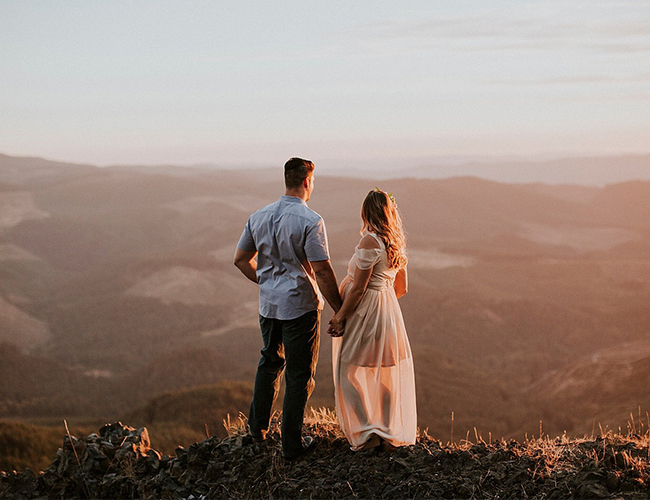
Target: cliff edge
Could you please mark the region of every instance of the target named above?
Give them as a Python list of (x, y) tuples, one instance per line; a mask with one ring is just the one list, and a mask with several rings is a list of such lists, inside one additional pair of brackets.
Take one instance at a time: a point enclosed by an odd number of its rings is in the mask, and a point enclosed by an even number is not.
[(647, 498), (650, 494), (650, 436), (608, 434), (592, 438), (579, 439), (542, 437), (521, 442), (511, 441), (486, 442), (477, 435), (476, 442), (464, 441), (460, 444), (444, 444), (422, 432), (416, 445), (389, 452), (366, 451), (357, 453), (351, 452), (332, 415), (325, 411), (314, 411), (308, 420), (307, 430), (317, 440), (317, 447), (301, 459), (288, 463), (282, 459), (278, 424), (275, 420), (267, 442), (255, 443), (246, 435), (244, 421), (227, 422), (229, 438), (210, 437), (185, 449), (178, 447), (175, 456), (165, 456), (152, 448), (146, 428), (137, 429), (118, 423), (104, 425), (98, 432), (82, 438), (66, 435), (56, 457), (46, 470), (37, 474), (28, 469), (22, 472), (0, 472), (0, 498), (160, 498), (164, 499), (241, 498), (619, 498)]

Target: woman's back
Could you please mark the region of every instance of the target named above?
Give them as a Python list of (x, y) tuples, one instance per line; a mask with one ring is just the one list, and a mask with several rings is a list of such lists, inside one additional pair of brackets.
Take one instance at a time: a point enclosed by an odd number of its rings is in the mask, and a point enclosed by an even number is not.
[(390, 269), (385, 245), (381, 239), (375, 234), (368, 231), (364, 231), (364, 237), (369, 235), (375, 239), (380, 246), (377, 248), (361, 248), (357, 245), (354, 253), (348, 264), (347, 276), (353, 278), (357, 266), (367, 269), (372, 267), (372, 273), (368, 284), (368, 288), (375, 289), (385, 289), (392, 288), (398, 269)]

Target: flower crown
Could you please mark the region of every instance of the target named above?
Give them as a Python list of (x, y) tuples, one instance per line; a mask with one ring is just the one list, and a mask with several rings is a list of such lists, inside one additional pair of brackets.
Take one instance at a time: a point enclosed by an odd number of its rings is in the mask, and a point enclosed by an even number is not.
[(380, 189), (379, 187), (375, 186), (375, 191), (378, 192), (384, 193), (388, 196), (392, 203), (396, 203), (393, 193), (387, 193)]

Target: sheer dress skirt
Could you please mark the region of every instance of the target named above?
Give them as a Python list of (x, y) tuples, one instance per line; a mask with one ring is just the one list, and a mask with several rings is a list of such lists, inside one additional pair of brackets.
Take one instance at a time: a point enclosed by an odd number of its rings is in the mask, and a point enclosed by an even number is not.
[[(371, 278), (368, 287), (357, 308), (346, 322), (344, 336), (333, 339), (333, 367), (336, 405), (337, 414), (341, 428), (354, 449), (359, 448), (375, 434), (395, 446), (414, 444), (416, 439), (417, 417), (413, 359), (400, 308), (393, 287), (392, 280)], [(351, 279), (342, 291), (345, 295), (351, 284)]]

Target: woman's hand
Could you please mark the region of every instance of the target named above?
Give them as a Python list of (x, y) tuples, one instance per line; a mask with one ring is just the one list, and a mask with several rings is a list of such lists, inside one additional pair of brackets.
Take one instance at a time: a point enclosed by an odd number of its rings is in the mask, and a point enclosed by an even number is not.
[(336, 315), (334, 315), (330, 321), (328, 327), (327, 333), (334, 337), (341, 337), (344, 332), (345, 321)]

